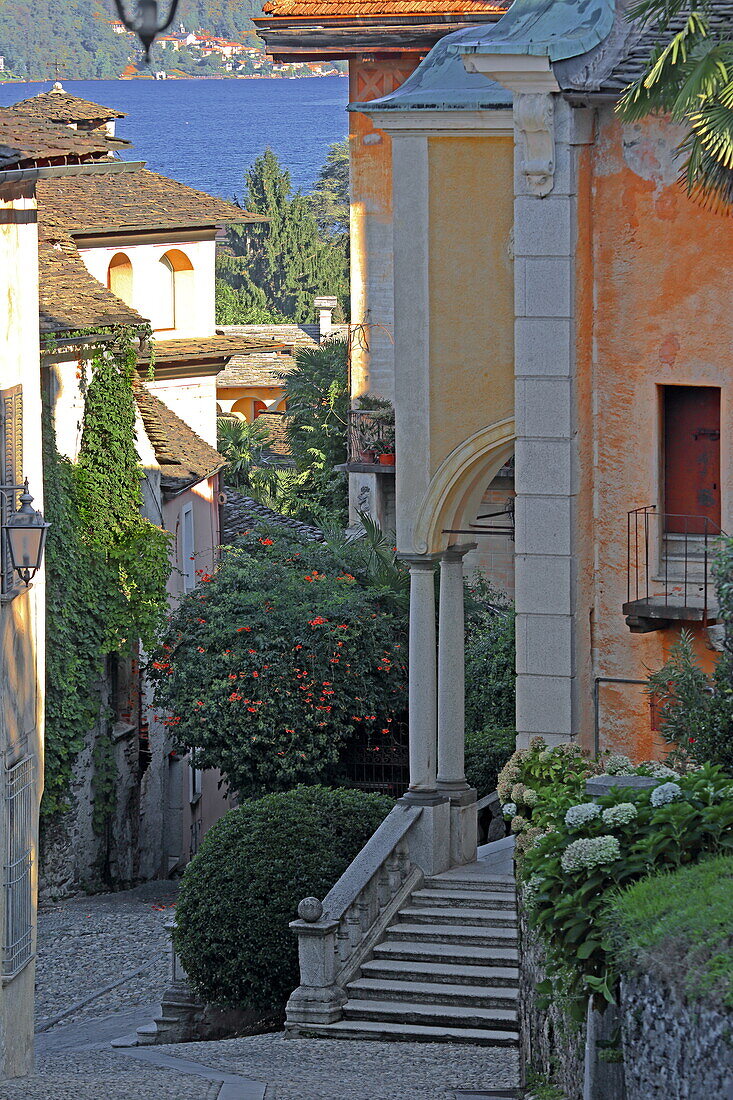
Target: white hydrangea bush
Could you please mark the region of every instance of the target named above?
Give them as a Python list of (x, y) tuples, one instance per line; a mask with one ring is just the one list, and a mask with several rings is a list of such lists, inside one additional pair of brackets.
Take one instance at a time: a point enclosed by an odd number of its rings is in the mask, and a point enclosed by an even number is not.
[(598, 818), (601, 814), (601, 808), (595, 802), (587, 802), (570, 807), (566, 812), (564, 820), (567, 827), (576, 829), (581, 827), (589, 822)]
[(514, 817), (517, 813), (517, 805), (512, 802), (506, 802), (502, 807), (502, 813), (505, 818), (510, 819)]
[(609, 827), (628, 825), (637, 818), (638, 814), (637, 808), (635, 804), (631, 802), (625, 802), (604, 809), (601, 815), (602, 822)]
[(682, 790), (678, 784), (671, 782), (661, 784), (661, 785), (653, 789), (650, 798), (651, 805), (657, 808), (682, 798), (683, 794)]
[(618, 839), (611, 835), (604, 835), (594, 838), (582, 838), (572, 842), (565, 850), (561, 857), (561, 867), (567, 873), (585, 869), (589, 870), (596, 867), (613, 863), (620, 858), (620, 845)]

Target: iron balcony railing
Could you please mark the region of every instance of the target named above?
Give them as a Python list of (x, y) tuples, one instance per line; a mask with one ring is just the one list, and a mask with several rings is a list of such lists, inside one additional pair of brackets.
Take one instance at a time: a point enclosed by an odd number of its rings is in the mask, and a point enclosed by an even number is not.
[[(627, 518), (627, 602), (663, 605), (681, 612), (688, 609), (695, 614), (691, 616), (706, 622), (712, 612), (716, 611), (710, 567), (721, 538), (727, 536), (716, 522), (704, 516), (657, 512), (656, 504), (629, 510)], [(675, 617), (683, 618), (681, 613)]]

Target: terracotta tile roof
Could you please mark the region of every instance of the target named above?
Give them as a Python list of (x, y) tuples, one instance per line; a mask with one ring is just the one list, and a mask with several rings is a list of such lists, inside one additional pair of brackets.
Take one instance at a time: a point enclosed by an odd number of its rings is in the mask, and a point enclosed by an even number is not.
[(472, 12), (487, 13), (503, 13), (509, 8), (509, 0), (495, 0), (268, 0), (263, 6), (264, 13), (276, 17), (331, 18), (354, 17), (382, 17), (392, 15), (425, 15), (464, 14)]
[(119, 299), (89, 273), (71, 238), (58, 237), (51, 239), (44, 236), (42, 227), (39, 239), (39, 287), (40, 333), (47, 336), (90, 328), (109, 327), (121, 325), (141, 326), (146, 321), (134, 310)]
[(244, 355), (234, 356), (216, 379), (217, 388), (262, 386), (269, 387), (277, 387), (282, 385), (282, 376), (293, 370), (295, 362), (293, 356), (271, 352), (261, 353), (252, 352)]
[(153, 448), (161, 473), (161, 486), (164, 494), (172, 496), (213, 475), (225, 465), (225, 459), (157, 397), (137, 378), (133, 384), (136, 403), (147, 435)]
[(0, 170), (34, 166), (39, 163), (96, 160), (107, 155), (111, 146), (105, 136), (83, 133), (55, 123), (41, 121), (20, 111), (9, 108), (0, 108)]
[(235, 542), (238, 536), (260, 526), (279, 527), (303, 536), (306, 540), (323, 542), (324, 538), (323, 532), (318, 528), (303, 523), (291, 517), (283, 515), (227, 486), (225, 490), (226, 499), (223, 509), (222, 540), (225, 545)]
[(78, 122), (105, 122), (126, 117), (125, 113), (79, 98), (67, 92), (59, 85), (55, 85), (51, 91), (38, 94), (20, 101), (11, 107), (12, 110), (20, 110), (30, 117), (64, 124)]
[(39, 181), (37, 192), (39, 206), (43, 206), (46, 223), (58, 225), (74, 235), (83, 235), (89, 233), (117, 232), (219, 225), (229, 223), (267, 220), (258, 215), (250, 214), (232, 203), (216, 198), (145, 169), (114, 176), (77, 176)]

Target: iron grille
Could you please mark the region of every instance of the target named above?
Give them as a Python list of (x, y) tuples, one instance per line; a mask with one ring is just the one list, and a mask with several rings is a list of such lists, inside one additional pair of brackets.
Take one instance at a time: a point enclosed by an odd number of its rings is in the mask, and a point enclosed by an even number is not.
[(30, 755), (6, 770), (6, 808), (5, 817), (6, 839), (5, 872), (5, 930), (2, 966), (2, 976), (4, 983), (15, 977), (32, 958), (33, 917), (32, 874), (33, 855), (34, 759)]
[[(0, 484), (8, 486), (21, 484), (22, 471), (23, 421), (22, 388), (18, 386), (0, 392)], [(17, 586), (18, 579), (12, 567), (6, 541), (6, 534), (3, 529), (0, 533), (0, 592), (5, 595), (13, 593)], [(0, 524), (4, 525), (10, 514), (16, 510), (18, 503), (17, 493), (0, 492)]]
[(396, 798), (401, 796), (409, 785), (409, 753), (406, 724), (400, 723), (395, 733), (361, 731), (355, 744), (351, 744), (346, 761), (346, 776), (348, 784), (366, 792), (385, 794)]

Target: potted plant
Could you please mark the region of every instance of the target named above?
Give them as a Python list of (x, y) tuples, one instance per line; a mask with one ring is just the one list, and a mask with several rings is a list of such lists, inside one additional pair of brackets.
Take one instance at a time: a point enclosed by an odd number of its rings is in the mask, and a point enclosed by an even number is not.
[(361, 443), (361, 460), (386, 466), (393, 466), (395, 462), (395, 425), (394, 408), (387, 399), (372, 394), (360, 396), (357, 403), (358, 412), (362, 414), (359, 418), (359, 435)]

